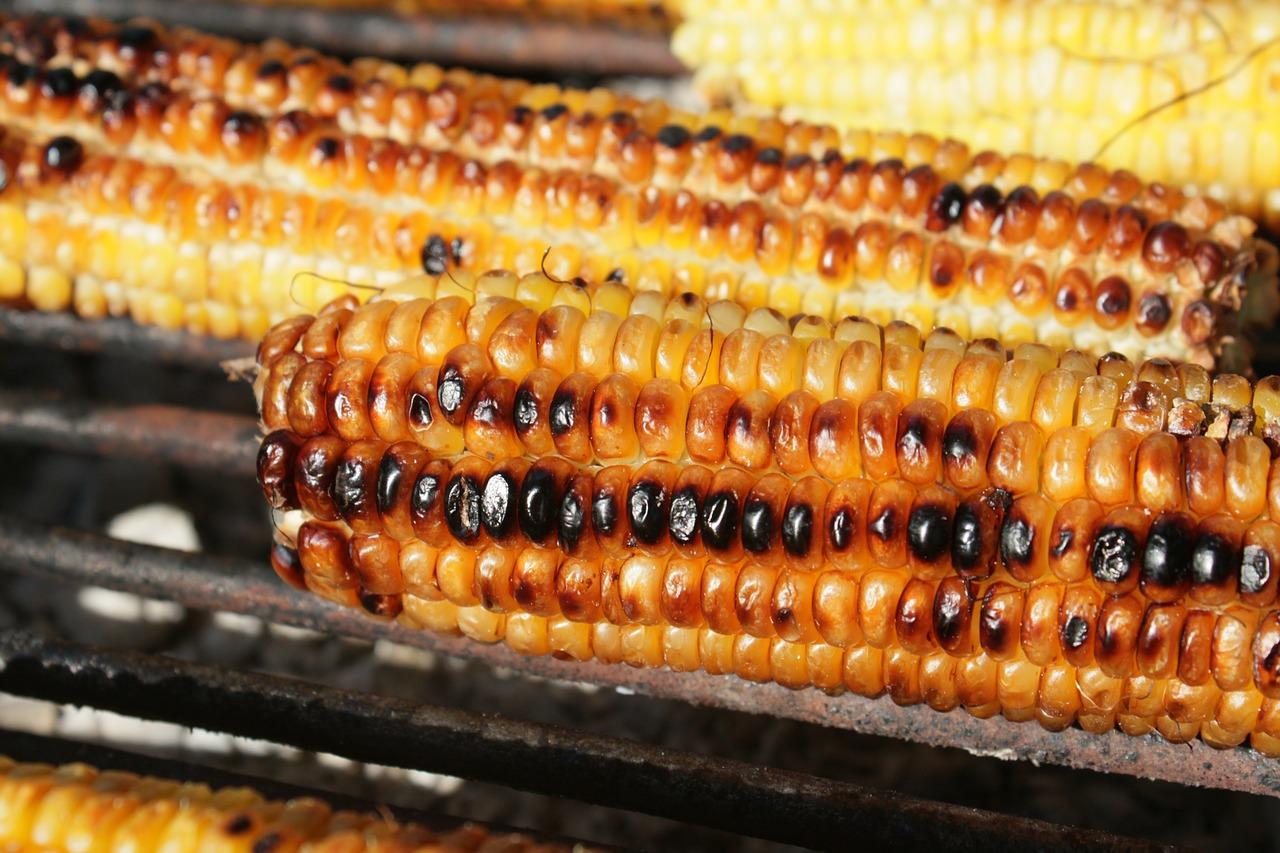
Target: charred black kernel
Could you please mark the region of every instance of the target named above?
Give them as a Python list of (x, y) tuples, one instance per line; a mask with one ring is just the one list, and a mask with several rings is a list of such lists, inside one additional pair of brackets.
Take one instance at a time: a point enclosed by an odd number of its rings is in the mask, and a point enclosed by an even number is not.
[(942, 446), (943, 459), (955, 463), (963, 463), (977, 455), (978, 448), (978, 438), (969, 422), (965, 420), (953, 420), (944, 431)]
[(720, 136), (722, 132), (719, 127), (712, 125), (704, 128), (698, 132), (694, 138), (695, 142), (703, 143), (711, 141)]
[(695, 486), (690, 485), (676, 492), (672, 498), (669, 513), (669, 530), (673, 541), (680, 545), (690, 545), (697, 535), (699, 514), (698, 491)]
[(534, 113), (532, 109), (524, 105), (517, 105), (511, 109), (508, 118), (508, 122), (520, 125), (527, 125), (532, 119)]
[(744, 507), (742, 525), (743, 548), (752, 553), (761, 553), (769, 550), (773, 541), (775, 529), (775, 523), (772, 513), (772, 508), (767, 500), (756, 497), (749, 497)]
[(925, 562), (934, 562), (946, 553), (951, 543), (951, 519), (943, 508), (929, 504), (923, 504), (914, 508), (908, 520), (907, 539), (910, 550), (917, 558)]
[(660, 144), (672, 148), (678, 148), (688, 144), (691, 139), (691, 134), (685, 127), (675, 124), (670, 124), (661, 128), (656, 135), (656, 141)]
[(709, 495), (703, 507), (702, 522), (703, 541), (711, 548), (718, 551), (725, 551), (731, 548), (737, 535), (739, 523), (739, 508), (737, 496), (732, 492), (726, 491)]
[(970, 195), (965, 205), (966, 207), (971, 204), (976, 206), (978, 210), (993, 210), (1002, 205), (1003, 200), (1000, 191), (994, 186), (990, 184), (982, 184), (975, 188)]
[(968, 501), (964, 501), (958, 507), (955, 514), (951, 542), (951, 554), (953, 566), (956, 570), (963, 572), (977, 569), (983, 550), (983, 537), (988, 534), (983, 528), (983, 520), (976, 507)]
[(260, 66), (256, 76), (259, 79), (266, 79), (273, 76), (286, 74), (287, 70), (286, 66), (280, 61), (272, 59), (265, 62)]
[(568, 112), (568, 107), (562, 103), (555, 103), (544, 108), (541, 112), (543, 118), (547, 121), (553, 121)]
[(427, 428), (433, 421), (430, 403), (427, 397), (419, 393), (413, 393), (410, 398), (408, 415), (412, 424), (420, 428)]
[(799, 153), (793, 155), (786, 160), (784, 167), (788, 170), (796, 170), (812, 164), (813, 159), (809, 154)]
[(41, 90), (44, 97), (48, 98), (71, 97), (77, 92), (80, 82), (75, 73), (69, 68), (63, 67), (50, 70), (46, 74), (42, 82)]
[(997, 487), (984, 495), (983, 499), (987, 506), (1001, 514), (1007, 514), (1012, 506), (1013, 502), (1013, 497), (1011, 493), (1002, 487)]
[(754, 143), (751, 137), (743, 134), (732, 134), (724, 139), (721, 145), (722, 150), (729, 154), (733, 154), (752, 148)]
[(1070, 616), (1062, 629), (1062, 638), (1066, 647), (1073, 650), (1080, 648), (1088, 641), (1090, 630), (1089, 623), (1080, 616)]
[(638, 542), (644, 545), (653, 545), (660, 541), (665, 528), (667, 495), (661, 484), (653, 481), (645, 480), (631, 485), (627, 498), (627, 508), (632, 534)]
[(248, 815), (241, 814), (231, 817), (224, 826), (224, 832), (229, 835), (233, 836), (243, 834), (249, 830), (254, 825), (252, 820)]
[(513, 531), (517, 523), (517, 510), (519, 485), (509, 472), (500, 471), (489, 476), (486, 480), (481, 496), (481, 521), (486, 532), (491, 536), (497, 538), (502, 537)]
[(827, 532), (831, 545), (838, 551), (846, 550), (851, 546), (854, 534), (854, 520), (852, 512), (846, 508), (840, 508), (830, 519)]
[(808, 553), (811, 548), (814, 519), (814, 510), (808, 503), (793, 503), (787, 507), (782, 520), (782, 539), (783, 545), (787, 552), (795, 556), (802, 556)]
[(1235, 563), (1236, 553), (1231, 543), (1220, 535), (1212, 532), (1206, 532), (1197, 538), (1191, 560), (1191, 577), (1193, 583), (1220, 586), (1227, 582), (1235, 572)]
[(428, 275), (439, 276), (444, 274), (447, 269), (447, 246), (443, 237), (438, 234), (430, 234), (425, 242), (421, 254), (421, 260), (424, 270)]
[(562, 390), (558, 389), (553, 397), (549, 413), (549, 425), (551, 434), (556, 437), (566, 434), (574, 427), (576, 419), (575, 397), (571, 391), (566, 389)]
[(625, 283), (626, 279), (626, 272), (621, 268), (615, 268), (610, 271), (605, 280), (607, 282), (612, 282)]
[(1271, 573), (1270, 557), (1264, 549), (1257, 546), (1250, 545), (1245, 547), (1243, 551), (1239, 584), (1239, 592), (1247, 594), (1254, 594), (1262, 591), (1270, 579)]
[(384, 514), (390, 511), (394, 504), (400, 488), (403, 473), (398, 460), (393, 454), (385, 454), (382, 460), (379, 469), (376, 491), (376, 503), (379, 512)]
[(159, 38), (154, 29), (146, 26), (133, 24), (122, 27), (116, 35), (116, 40), (119, 47), (127, 51), (142, 52), (149, 52), (158, 44)]
[(899, 424), (902, 434), (898, 442), (899, 453), (908, 458), (920, 458), (928, 451), (926, 439), (930, 425), (929, 420), (920, 412), (913, 410), (901, 417)]
[(593, 495), (591, 511), (592, 523), (595, 529), (606, 535), (612, 533), (618, 525), (621, 516), (615, 495), (609, 492), (600, 492)]
[(1074, 540), (1074, 531), (1066, 527), (1060, 527), (1055, 532), (1054, 539), (1051, 543), (1050, 548), (1050, 554), (1056, 558), (1061, 558), (1070, 548)]
[(980, 634), (984, 648), (996, 650), (1004, 648), (1009, 639), (1009, 631), (1010, 627), (1003, 612), (983, 605), (980, 612)]
[(22, 87), (33, 81), (37, 78), (39, 72), (36, 66), (30, 64), (18, 62), (14, 62), (8, 69), (8, 80), (11, 86)]
[(562, 549), (569, 550), (576, 548), (581, 539), (585, 527), (586, 513), (579, 495), (572, 491), (568, 491), (565, 495), (560, 506), (558, 532), (558, 544)]
[(501, 407), (502, 399), (496, 395), (481, 394), (475, 401), (471, 410), (469, 417), (477, 423), (490, 426), (498, 425), (506, 423), (508, 416)]
[(945, 645), (953, 643), (960, 639), (960, 634), (964, 626), (961, 616), (967, 603), (959, 590), (952, 590), (946, 593), (940, 593), (935, 600), (934, 615), (934, 631), (939, 641)]
[(116, 114), (122, 113), (127, 114), (131, 112), (134, 108), (136, 101), (135, 97), (128, 91), (121, 90), (115, 93), (109, 98), (105, 112), (106, 117)]
[(458, 236), (450, 240), (449, 249), (450, 257), (456, 266), (461, 266), (465, 260), (466, 243), (462, 237)]
[(335, 74), (328, 79), (327, 84), (328, 88), (338, 92), (349, 94), (354, 92), (356, 87), (355, 81), (348, 75), (344, 74)]
[(360, 606), (368, 613), (375, 616), (393, 618), (401, 613), (402, 605), (399, 596), (379, 594), (362, 590), (359, 596)]
[(94, 106), (99, 102), (105, 102), (116, 92), (125, 88), (119, 76), (109, 71), (101, 69), (96, 69), (85, 76), (81, 82), (80, 89), (80, 96)]
[(448, 528), (453, 536), (461, 542), (470, 543), (478, 539), (481, 527), (481, 488), (475, 477), (458, 474), (451, 477), (446, 486), (444, 497), (445, 518)]
[(1164, 588), (1176, 588), (1190, 576), (1194, 534), (1194, 522), (1182, 516), (1161, 514), (1151, 526), (1143, 556), (1141, 575), (1144, 585), (1153, 585)]
[(446, 365), (443, 370), (437, 386), (437, 400), (442, 411), (447, 416), (456, 415), (465, 403), (466, 387), (465, 378), (454, 365)]
[(556, 510), (560, 503), (555, 476), (551, 472), (535, 466), (528, 471), (521, 485), (518, 510), (518, 521), (521, 531), (531, 540), (537, 542), (546, 538), (556, 527)]
[(1125, 527), (1117, 526), (1107, 526), (1100, 531), (1095, 541), (1091, 557), (1091, 570), (1097, 580), (1108, 583), (1120, 583), (1128, 577), (1137, 551), (1137, 542), (1132, 532)]
[(776, 165), (782, 163), (782, 152), (779, 148), (773, 147), (767, 147), (760, 150), (757, 154), (756, 159), (757, 163), (764, 165)]
[(271, 831), (261, 836), (253, 845), (251, 853), (273, 853), (280, 846), (282, 839), (281, 835), (275, 831)]
[(440, 478), (436, 473), (422, 472), (416, 480), (410, 499), (410, 508), (412, 513), (419, 516), (426, 516), (440, 500), (441, 492)]
[(341, 144), (339, 140), (330, 136), (325, 136), (318, 139), (315, 144), (314, 149), (323, 160), (330, 160), (336, 158), (341, 150)]
[(869, 531), (883, 541), (888, 541), (894, 537), (898, 523), (897, 514), (893, 506), (887, 506), (870, 522)]
[(1027, 519), (1015, 516), (1006, 519), (1001, 531), (1000, 546), (1002, 559), (1007, 566), (1027, 566), (1032, 562), (1035, 533), (1034, 528), (1028, 523)]
[(342, 459), (337, 468), (332, 486), (332, 495), (335, 506), (343, 516), (349, 516), (358, 512), (364, 499), (364, 487), (363, 466), (358, 458)]
[(65, 136), (59, 136), (51, 140), (45, 148), (44, 158), (45, 164), (52, 171), (64, 174), (68, 174), (75, 171), (83, 160), (83, 147), (79, 141), (73, 138)]
[(518, 433), (525, 434), (537, 424), (538, 418), (537, 398), (531, 388), (521, 387), (516, 392), (513, 403), (513, 423)]
[(254, 113), (247, 111), (235, 111), (229, 115), (224, 124), (224, 131), (237, 134), (241, 134), (254, 131), (261, 127), (261, 119)]

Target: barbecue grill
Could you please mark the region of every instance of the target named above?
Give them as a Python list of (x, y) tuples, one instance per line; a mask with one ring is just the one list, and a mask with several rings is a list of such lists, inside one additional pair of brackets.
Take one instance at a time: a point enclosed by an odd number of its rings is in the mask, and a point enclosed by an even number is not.
[[(704, 675), (523, 658), (503, 647), (409, 631), (289, 590), (266, 567), (271, 531), (252, 482), (259, 431), (247, 382), (225, 380), (224, 367), (252, 355), (252, 347), (108, 321), (0, 310), (0, 464), (7, 473), (0, 514), (0, 692), (263, 740), (363, 763), (413, 768), (574, 801), (569, 811), (591, 812), (591, 806), (657, 816), (665, 821), (610, 817), (588, 841), (609, 845), (739, 849), (745, 837), (810, 848), (981, 849), (1154, 849), (1174, 841), (1221, 848), (1264, 847), (1280, 822), (1280, 767), (1244, 748), (1224, 752), (1113, 733), (1102, 737), (932, 710)], [(219, 3), (16, 0), (8, 10), (156, 16), (249, 38), (266, 32), (348, 53), (431, 54), (438, 60), (501, 68), (538, 66), (544, 74), (672, 73), (676, 68), (657, 34), (553, 22), (522, 29), (493, 18), (408, 26), (385, 15), (354, 21), (345, 13), (234, 9)], [(417, 649), (458, 663), (372, 691), (344, 686), (306, 667), (265, 675), (261, 658), (233, 666), (199, 645), (167, 637), (145, 651), (79, 630), (79, 643), (65, 639), (68, 608), (54, 605), (87, 585), (176, 602), (194, 613), (229, 612), (361, 642), (349, 650), (358, 667), (375, 668), (374, 643)], [(108, 513), (125, 509), (136, 493), (81, 513), (79, 528), (65, 526), (68, 495), (113, 487), (113, 475), (157, 471), (196, 513), (207, 550), (197, 554), (125, 542), (97, 532)], [(171, 759), (17, 732), (0, 733), (0, 751), (25, 760), (80, 760), (108, 767), (242, 785), (209, 755)], [(582, 825), (545, 805), (526, 828), (547, 835)], [(259, 775), (297, 778), (286, 756), (254, 763)], [(292, 796), (299, 788), (259, 777), (251, 782), (274, 796)], [(402, 786), (396, 801), (413, 807), (435, 795)], [(329, 787), (367, 791), (352, 772)]]

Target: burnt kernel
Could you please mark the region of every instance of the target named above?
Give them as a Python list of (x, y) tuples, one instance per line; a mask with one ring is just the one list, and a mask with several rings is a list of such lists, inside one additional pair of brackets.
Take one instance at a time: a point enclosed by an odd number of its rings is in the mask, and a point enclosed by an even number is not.
[(1185, 583), (1190, 576), (1195, 530), (1194, 520), (1180, 513), (1162, 513), (1153, 523), (1149, 532), (1141, 570), (1141, 580), (1144, 590), (1149, 586), (1174, 589)]
[(897, 514), (893, 506), (885, 506), (881, 512), (869, 523), (869, 532), (885, 541), (891, 540), (895, 535), (898, 523)]
[(927, 504), (914, 507), (908, 520), (907, 533), (907, 542), (912, 554), (918, 559), (925, 562), (934, 562), (946, 554), (951, 544), (951, 519), (944, 508)]
[(491, 475), (486, 479), (480, 501), (481, 522), (485, 530), (491, 537), (500, 538), (512, 532), (517, 524), (517, 510), (519, 486), (512, 474), (506, 471), (500, 471)]
[(344, 458), (337, 467), (331, 490), (334, 503), (340, 514), (346, 517), (358, 513), (365, 498), (364, 489), (364, 470), (359, 458)]
[(1007, 518), (1001, 529), (1000, 538), (1001, 557), (1006, 565), (1029, 566), (1033, 559), (1035, 530), (1026, 518), (1015, 515)]
[(1246, 594), (1253, 594), (1260, 593), (1266, 586), (1271, 577), (1272, 569), (1269, 556), (1266, 550), (1255, 545), (1250, 545), (1243, 548), (1239, 584), (1239, 592)]
[(103, 103), (109, 100), (111, 96), (125, 88), (121, 78), (114, 73), (103, 69), (95, 69), (85, 76), (81, 82), (79, 96), (86, 103), (87, 111), (93, 112)]
[(226, 834), (233, 836), (244, 834), (252, 828), (253, 822), (249, 816), (244, 814), (240, 814), (232, 817), (225, 823), (223, 829)]
[(1095, 541), (1090, 560), (1091, 568), (1094, 577), (1101, 582), (1119, 584), (1126, 580), (1131, 570), (1136, 554), (1138, 543), (1132, 532), (1125, 527), (1113, 526), (1105, 526), (1100, 531)]
[(680, 125), (674, 124), (670, 124), (661, 128), (656, 135), (656, 141), (660, 144), (672, 148), (679, 148), (689, 143), (692, 137), (688, 129)]
[(606, 277), (605, 281), (609, 282), (626, 283), (626, 275), (625, 270), (619, 267), (611, 270)]
[(944, 185), (934, 197), (930, 203), (926, 219), (926, 229), (933, 232), (941, 232), (958, 222), (963, 212), (967, 197), (963, 187), (956, 183), (951, 182)]
[(153, 50), (159, 42), (159, 38), (154, 29), (141, 25), (134, 24), (122, 27), (116, 34), (116, 42), (120, 49), (125, 53), (131, 52), (135, 53)]
[(562, 103), (554, 103), (542, 109), (541, 114), (544, 120), (549, 121), (553, 121), (568, 112), (568, 106)]
[(694, 141), (701, 143), (709, 142), (719, 137), (722, 133), (721, 129), (713, 124), (700, 130), (694, 137)]
[(576, 417), (576, 396), (571, 388), (559, 388), (553, 396), (549, 412), (549, 428), (553, 437), (558, 437), (566, 434), (574, 428)]
[(537, 398), (532, 388), (522, 384), (517, 390), (513, 402), (513, 423), (518, 433), (525, 434), (535, 427), (538, 421), (538, 411)]
[(1202, 584), (1214, 586), (1221, 586), (1235, 574), (1236, 551), (1232, 543), (1218, 533), (1204, 532), (1197, 538), (1191, 558), (1190, 573), (1193, 584)]
[(531, 541), (540, 542), (556, 530), (557, 512), (560, 502), (555, 475), (550, 471), (534, 466), (527, 473), (521, 485), (518, 509), (518, 522), (521, 530)]
[(754, 144), (753, 140), (750, 136), (743, 134), (732, 134), (724, 139), (721, 144), (721, 148), (725, 153), (734, 154), (750, 149)]
[(735, 493), (728, 491), (711, 494), (705, 502), (702, 515), (702, 529), (703, 539), (707, 546), (715, 550), (724, 551), (731, 548), (738, 534), (739, 518), (738, 500)]
[(754, 553), (761, 553), (769, 550), (772, 545), (775, 531), (775, 523), (769, 501), (752, 496), (747, 499), (743, 512), (742, 527), (743, 543), (745, 550)]
[(361, 590), (359, 597), (360, 607), (371, 615), (389, 618), (394, 618), (400, 614), (403, 605), (400, 596), (375, 593)]
[(647, 480), (633, 484), (628, 491), (627, 500), (628, 516), (632, 533), (636, 540), (643, 545), (654, 545), (661, 540), (666, 524), (666, 507), (667, 495), (661, 483)]
[(466, 379), (453, 365), (446, 365), (437, 387), (437, 394), (438, 402), (442, 411), (447, 417), (452, 416), (456, 419), (466, 400)]
[(617, 527), (621, 515), (614, 495), (608, 492), (601, 492), (593, 496), (591, 510), (591, 520), (595, 529), (605, 535), (612, 533)]
[(318, 154), (322, 161), (326, 161), (331, 160), (337, 157), (341, 151), (341, 143), (337, 138), (329, 136), (320, 137), (315, 143), (314, 148), (315, 153)]
[(340, 93), (349, 94), (354, 92), (356, 87), (355, 81), (348, 75), (344, 74), (335, 74), (328, 79), (327, 84), (328, 88)]
[(951, 544), (951, 554), (953, 566), (961, 573), (977, 569), (983, 553), (984, 547), (983, 539), (985, 534), (982, 517), (977, 507), (969, 501), (964, 501), (959, 504), (955, 513)]
[(424, 270), (428, 275), (439, 276), (444, 274), (447, 269), (447, 262), (446, 258), (448, 249), (444, 238), (438, 234), (432, 234), (427, 238), (421, 251), (421, 260)]
[(450, 478), (445, 488), (444, 497), (445, 520), (451, 534), (462, 543), (474, 543), (479, 537), (481, 526), (481, 486), (473, 476), (457, 474)]
[(260, 80), (264, 80), (274, 76), (286, 74), (287, 70), (286, 66), (278, 60), (272, 59), (263, 63), (259, 68), (256, 76)]
[(961, 464), (977, 455), (978, 451), (978, 437), (971, 423), (966, 419), (959, 419), (953, 418), (944, 431), (942, 450), (944, 460)]
[(416, 392), (411, 395), (408, 410), (410, 422), (416, 427), (424, 429), (430, 426), (433, 421), (429, 400), (422, 394)]
[(1073, 650), (1081, 648), (1088, 642), (1090, 631), (1089, 623), (1082, 617), (1072, 615), (1063, 626), (1061, 631), (1063, 644), (1068, 649)]
[(1055, 532), (1054, 537), (1050, 545), (1049, 554), (1055, 558), (1061, 558), (1071, 547), (1075, 537), (1074, 533), (1071, 529), (1064, 527), (1059, 527)]
[(587, 514), (579, 495), (570, 491), (565, 494), (559, 509), (558, 542), (559, 546), (566, 550), (576, 549), (586, 528)]
[(80, 85), (79, 79), (71, 69), (64, 67), (48, 70), (43, 79), (41, 85), (41, 94), (46, 98), (55, 98), (70, 97), (75, 95)]
[(962, 587), (940, 585), (934, 604), (934, 631), (939, 641), (944, 647), (953, 645), (962, 638), (962, 633), (969, 623), (962, 618), (969, 603)]
[(813, 159), (810, 155), (803, 153), (797, 153), (789, 157), (783, 166), (788, 170), (795, 170), (803, 168), (813, 163)]
[(68, 174), (75, 171), (83, 160), (84, 152), (82, 144), (76, 139), (66, 136), (57, 136), (47, 144), (44, 154), (44, 165), (52, 171), (63, 174)]
[(1148, 292), (1141, 297), (1138, 305), (1136, 322), (1140, 332), (1150, 335), (1157, 334), (1166, 328), (1172, 317), (1172, 309), (1168, 296), (1162, 293), (1154, 292)]
[(393, 507), (400, 488), (403, 473), (397, 459), (394, 454), (389, 453), (384, 455), (379, 467), (376, 491), (376, 503), (378, 511), (383, 514), (388, 513)]
[(252, 847), (251, 853), (274, 853), (281, 844), (283, 839), (279, 832), (272, 831), (263, 835), (255, 841)]
[(671, 499), (668, 526), (673, 541), (680, 545), (690, 545), (697, 537), (700, 509), (698, 502), (698, 490), (696, 486), (690, 485), (676, 492)]
[(840, 508), (829, 520), (827, 533), (831, 544), (837, 551), (843, 551), (849, 548), (853, 542), (854, 532), (854, 518), (852, 512), (846, 508)]
[(779, 165), (782, 161), (783, 153), (779, 148), (773, 147), (766, 147), (759, 150), (756, 156), (756, 162), (763, 165)]
[(796, 556), (802, 556), (807, 554), (811, 548), (814, 519), (814, 509), (806, 503), (794, 503), (787, 507), (782, 520), (781, 533), (783, 546), (789, 554)]

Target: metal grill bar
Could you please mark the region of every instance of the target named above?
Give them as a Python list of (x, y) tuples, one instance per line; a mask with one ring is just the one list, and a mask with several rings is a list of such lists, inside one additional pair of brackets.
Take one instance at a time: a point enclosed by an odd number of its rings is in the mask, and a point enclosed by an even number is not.
[(221, 372), (223, 362), (254, 356), (256, 344), (243, 340), (225, 340), (193, 335), (183, 332), (140, 325), (123, 318), (85, 320), (66, 312), (51, 313), (0, 308), (0, 342), (41, 346), (70, 352), (95, 353)]
[(0, 441), (39, 445), (66, 451), (141, 457), (240, 476), (254, 477), (260, 430), (256, 419), (246, 416), (197, 411), (168, 405), (146, 405), (128, 406), (94, 403), (53, 395), (0, 389)]
[(746, 835), (824, 849), (839, 849), (855, 837), (870, 848), (1005, 850), (1166, 850), (1157, 844), (865, 789), (849, 784), (595, 734), (325, 687), (303, 682), (132, 653), (97, 650), (16, 631), (0, 633), (0, 690), (58, 702), (86, 703), (119, 713), (220, 730), (312, 750), (333, 752), (353, 760), (411, 767), (649, 813)]
[(604, 76), (638, 75), (668, 77), (687, 71), (669, 50), (667, 32), (623, 29), (605, 24), (477, 15), (404, 17), (390, 12), (278, 7), (196, 0), (13, 0), (9, 4), (16, 14), (30, 13), (95, 16), (117, 19), (144, 17), (175, 25), (185, 25), (245, 40), (260, 40), (264, 34), (343, 55), (364, 55), (517, 71), (539, 70), (560, 75), (577, 73)]
[(728, 677), (559, 661), (550, 657), (526, 658), (505, 648), (377, 622), (354, 610), (337, 608), (316, 597), (293, 592), (253, 562), (178, 552), (129, 543), (70, 529), (44, 526), (0, 515), (0, 567), (52, 580), (95, 585), (173, 601), (196, 609), (232, 611), (279, 623), (368, 640), (383, 639), (544, 677), (623, 687), (654, 696), (790, 718), (867, 733), (1038, 762), (1280, 797), (1280, 765), (1246, 749), (1217, 751), (1199, 743), (1175, 746), (1153, 736), (1137, 740), (1117, 731), (1099, 737), (1074, 728), (1052, 734), (1033, 724), (1018, 725), (999, 717), (982, 721), (963, 713), (941, 714), (925, 706), (898, 707), (888, 700), (870, 700), (852, 695), (833, 697), (816, 690), (790, 690), (774, 684), (754, 684)]

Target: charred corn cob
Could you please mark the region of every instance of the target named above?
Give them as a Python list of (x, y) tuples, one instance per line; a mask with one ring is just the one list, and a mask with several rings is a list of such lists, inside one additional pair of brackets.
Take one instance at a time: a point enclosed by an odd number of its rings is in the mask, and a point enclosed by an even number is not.
[(880, 128), (913, 128), (1001, 151), (1023, 151), (1073, 162), (1095, 160), (1110, 168), (1131, 169), (1147, 180), (1196, 186), (1235, 210), (1262, 219), (1274, 228), (1280, 221), (1280, 127), (1272, 116), (1279, 93), (1273, 82), (1280, 59), (1280, 12), (1273, 3), (1229, 0), (1133, 2), (1091, 0), (926, 2), (829, 4), (815, 1), (743, 5), (735, 0), (689, 0), (681, 5), (686, 19), (674, 38), (673, 51), (698, 72), (705, 89), (717, 97), (742, 97), (804, 120)]
[[(660, 378), (635, 371), (656, 361), (654, 334), (633, 336), (585, 331), (596, 315), (562, 326), (550, 281), (495, 275), (474, 285), (482, 295), (505, 283), (531, 301), (496, 320), (500, 298), (426, 300), (430, 282), (417, 281), (359, 309), (340, 304), (276, 328), (262, 343), (260, 395), (269, 433), (259, 459), (260, 482), (273, 506), (286, 511), (272, 565), (293, 585), (386, 618), (509, 645), (520, 652), (719, 673), (875, 695), (1062, 727), (1072, 724), (1230, 746), (1249, 740), (1275, 754), (1272, 663), (1280, 629), (1274, 605), (1280, 545), (1280, 468), (1274, 462), (1276, 380), (1257, 383), (1153, 359), (1142, 365), (1025, 345), (1009, 357), (1000, 345), (851, 320), (787, 357), (789, 322), (763, 312), (737, 317), (714, 366)], [(595, 291), (643, 325), (684, 310), (713, 338), (710, 307)], [(767, 375), (792, 383), (791, 399), (733, 415), (759, 388), (730, 388), (721, 377)], [(818, 341), (837, 344), (838, 375), (823, 396), (796, 386)], [(417, 412), (455, 431), (452, 442), (424, 441), (411, 425)], [(523, 410), (544, 434), (526, 444), (518, 433)], [(745, 330), (760, 339), (749, 356), (728, 341)], [(696, 413), (693, 402), (702, 394), (717, 395), (718, 406)], [(582, 373), (579, 353), (612, 356)], [(498, 332), (522, 311), (526, 334)], [(506, 436), (500, 445), (467, 427), (481, 425)], [(661, 406), (635, 403), (652, 386)], [(829, 405), (840, 412), (821, 427), (818, 411)], [(499, 376), (498, 362), (529, 372)], [(577, 427), (579, 453), (563, 439)], [(776, 322), (768, 337), (749, 325)]]
[(305, 7), (381, 11), (407, 16), (475, 14), (494, 14), (524, 17), (546, 17), (579, 21), (605, 22), (617, 25), (642, 26), (666, 29), (672, 25), (672, 3), (661, 0), (476, 0), (470, 3), (459, 0), (238, 0), (252, 5)]
[(22, 763), (0, 756), (0, 847), (6, 850), (74, 851), (85, 850), (221, 850), (260, 853), (342, 851), (446, 851), (479, 849), (502, 851), (566, 851), (570, 848), (513, 834), (493, 835), (473, 824), (445, 833), (349, 811), (335, 811), (322, 801), (303, 797), (286, 802), (268, 800), (248, 788), (211, 789), (207, 786), (112, 771), (100, 771), (80, 763), (61, 766)]
[[(196, 36), (168, 46), (155, 31), (45, 31), (33, 26), (14, 38), (23, 57), (50, 43), (44, 64), (8, 63), (0, 116), (9, 126), (7, 217), (19, 239), (6, 252), (5, 293), (53, 308), (72, 300), (86, 313), (132, 311), (147, 319), (228, 333), (260, 330), (294, 303), (317, 305), (336, 291), (298, 273), (309, 271), (378, 286), (414, 267), (531, 268), (548, 246), (553, 275), (618, 276), (637, 289), (682, 290), (834, 318), (853, 312), (951, 326), (965, 335), (1037, 340), (1207, 362), (1238, 341), (1239, 327), (1274, 312), (1274, 254), (1252, 239), (1252, 225), (1205, 202), (1120, 180), (1112, 204), (1023, 187), (1004, 195), (986, 182), (992, 171), (1035, 168), (982, 157), (956, 176), (951, 150), (921, 142), (918, 153), (939, 167), (811, 153), (784, 154), (756, 138), (707, 126), (695, 134), (663, 105), (594, 118), (620, 101), (607, 93), (541, 91), (488, 79), (437, 80), (431, 92), (378, 64), (364, 66), (362, 83), (306, 54), (292, 65)], [(68, 238), (64, 221), (87, 209), (96, 215), (83, 239)], [(821, 132), (782, 128), (812, 150), (823, 144)], [(121, 254), (145, 256), (148, 270), (120, 270)], [(246, 183), (209, 178), (218, 170), (244, 176)], [(1069, 181), (1105, 180), (1086, 168)], [(265, 69), (282, 84), (257, 85)]]

